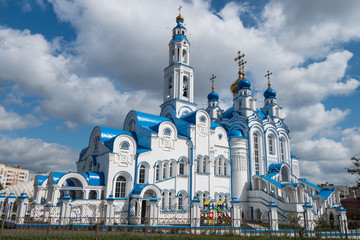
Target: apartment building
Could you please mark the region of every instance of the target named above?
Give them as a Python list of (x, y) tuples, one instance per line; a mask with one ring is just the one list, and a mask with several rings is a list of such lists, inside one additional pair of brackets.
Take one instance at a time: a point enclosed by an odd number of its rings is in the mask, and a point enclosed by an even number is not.
[(2, 164), (0, 164), (0, 182), (4, 188), (14, 185), (15, 185), (21, 182), (27, 182), (29, 177), (29, 170), (22, 169), (20, 165), (16, 168), (13, 167), (8, 165)]

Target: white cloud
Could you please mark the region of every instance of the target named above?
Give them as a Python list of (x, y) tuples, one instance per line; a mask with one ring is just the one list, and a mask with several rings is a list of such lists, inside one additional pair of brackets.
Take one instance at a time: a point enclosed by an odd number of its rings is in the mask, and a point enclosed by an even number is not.
[(63, 171), (76, 170), (75, 162), (78, 158), (78, 152), (72, 149), (62, 145), (51, 143), (46, 143), (39, 139), (20, 138), (14, 139), (4, 136), (0, 138), (0, 149), (1, 163), (17, 167), (19, 164), (22, 168), (37, 172), (38, 171), (46, 172), (51, 171)]
[[(191, 64), (195, 69), (195, 99), (203, 108), (210, 89), (209, 78), (213, 72), (217, 76), (216, 89), (227, 106), (231, 104), (230, 84), (237, 78), (237, 69), (233, 59), (238, 49), (246, 53), (247, 76), (252, 83), (253, 92), (259, 100), (257, 107), (261, 107), (262, 93), (266, 87), (265, 71), (269, 69), (273, 71), (273, 87), (277, 92), (280, 105), (284, 106), (295, 149), (302, 155), (305, 148), (308, 153), (302, 158), (303, 163), (314, 163), (315, 168), (303, 167), (310, 172), (316, 174), (324, 173), (324, 168), (333, 173), (337, 165), (331, 163), (323, 167), (328, 156), (324, 155), (330, 145), (340, 153), (339, 159), (345, 160), (352, 152), (345, 146), (355, 144), (358, 135), (345, 135), (337, 125), (350, 114), (349, 109), (327, 108), (321, 102), (329, 96), (350, 94), (359, 87), (359, 81), (347, 76), (346, 72), (352, 53), (339, 47), (343, 42), (360, 39), (359, 1), (348, 2), (329, 1), (325, 4), (321, 1), (269, 1), (255, 27), (246, 28), (238, 16), (250, 9), (240, 3), (229, 3), (215, 15), (208, 1), (195, 0), (183, 2), (183, 12), (191, 46)], [(41, 97), (39, 110), (44, 114), (63, 119), (66, 127), (73, 128), (80, 124), (100, 124), (121, 128), (125, 115), (130, 109), (158, 113), (162, 98), (163, 76), (162, 69), (168, 65), (168, 44), (177, 13), (177, 2), (163, 0), (143, 1), (132, 0), (124, 1), (110, 0), (99, 2), (95, 0), (68, 1), (64, 0), (51, 0), (58, 18), (73, 25), (78, 36), (73, 43), (63, 43), (58, 38), (49, 43), (42, 35), (1, 27), (0, 35), (0, 80), (11, 79), (27, 93), (35, 94)], [(330, 140), (333, 136), (342, 137), (341, 141)], [(22, 103), (16, 98), (12, 98), (14, 103)]]
[(19, 116), (16, 112), (8, 111), (2, 106), (0, 106), (0, 130), (10, 130), (21, 129), (40, 125), (40, 123), (34, 116), (29, 114), (24, 116)]

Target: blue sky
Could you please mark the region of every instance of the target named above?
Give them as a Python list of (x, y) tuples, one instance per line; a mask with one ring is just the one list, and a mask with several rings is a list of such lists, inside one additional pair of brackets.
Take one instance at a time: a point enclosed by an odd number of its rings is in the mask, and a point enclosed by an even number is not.
[(87, 145), (91, 130), (97, 125), (120, 128), (128, 111), (132, 109), (158, 114), (162, 98), (163, 69), (167, 66), (168, 44), (179, 4), (183, 6), (182, 10), (191, 45), (191, 64), (195, 70), (195, 98), (199, 107), (206, 107), (206, 97), (211, 88), (209, 78), (213, 72), (217, 77), (216, 89), (221, 99), (221, 106), (224, 110), (231, 105), (230, 85), (236, 78), (237, 73), (236, 64), (233, 60), (238, 49), (246, 54), (246, 76), (252, 83), (253, 93), (258, 100), (258, 108), (262, 107), (263, 99), (262, 94), (266, 88), (265, 72), (272, 71), (272, 86), (277, 92), (278, 100), (286, 116), (285, 121), (291, 130), (292, 152), (300, 158), (302, 175), (317, 183), (329, 181), (338, 184), (354, 184), (354, 178), (347, 174), (345, 168), (351, 166), (350, 156), (360, 156), (360, 110), (358, 106), (360, 99), (359, 89), (360, 71), (360, 28), (360, 1), (280, 1), (229, 1), (225, 0), (209, 1), (202, 0), (184, 1), (153, 0), (149, 1), (86, 0), (80, 1), (52, 0), (0, 0), (0, 128), (0, 150), (1, 162), (13, 165), (21, 165), (34, 171), (73, 170), (80, 150)]

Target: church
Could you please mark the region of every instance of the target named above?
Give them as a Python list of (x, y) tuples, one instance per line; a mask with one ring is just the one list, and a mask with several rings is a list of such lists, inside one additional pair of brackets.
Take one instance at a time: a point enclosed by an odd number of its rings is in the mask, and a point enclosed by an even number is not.
[[(131, 224), (130, 217), (145, 217), (148, 207), (155, 207), (157, 218), (180, 216), (184, 218), (192, 218), (190, 208), (196, 203), (203, 211), (213, 205), (230, 210), (236, 205), (241, 210), (239, 218), (260, 219), (263, 211), (268, 211), (269, 206), (274, 206), (279, 217), (286, 217), (289, 212), (303, 213), (306, 205), (309, 209), (313, 219), (318, 219), (328, 211), (340, 205), (339, 192), (333, 188), (322, 188), (302, 178), (298, 160), (291, 152), (289, 131), (282, 115), (282, 108), (277, 104), (276, 91), (271, 87), (270, 72), (265, 75), (268, 79), (268, 86), (264, 90), (264, 105), (259, 107), (252, 95), (251, 81), (245, 78), (245, 56), (239, 51), (235, 60), (239, 66), (238, 77), (229, 88), (233, 98), (233, 106), (227, 109), (221, 109), (219, 102), (220, 95), (214, 89), (214, 74), (212, 78), (212, 90), (208, 95), (208, 105), (206, 109), (197, 109), (194, 99), (194, 70), (190, 63), (190, 45), (183, 17), (179, 12), (169, 45), (169, 64), (164, 70), (164, 81), (163, 100), (159, 116), (134, 110), (127, 113), (122, 130), (100, 126), (96, 126), (91, 133), (88, 146), (82, 150), (76, 163), (77, 172), (52, 172), (47, 176), (37, 176), (35, 180), (34, 199), (35, 203), (55, 206), (67, 198), (71, 199), (72, 210), (87, 204), (100, 205), (107, 199), (112, 199), (115, 209), (114, 216), (123, 219), (124, 223)], [(75, 213), (84, 216), (89, 213), (79, 211)], [(94, 211), (93, 216), (99, 214)]]

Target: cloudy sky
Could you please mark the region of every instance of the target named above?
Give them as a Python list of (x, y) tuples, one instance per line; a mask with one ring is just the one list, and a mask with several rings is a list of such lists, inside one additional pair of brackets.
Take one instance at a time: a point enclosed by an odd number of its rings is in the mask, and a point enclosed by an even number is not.
[(191, 45), (191, 64), (195, 70), (195, 98), (200, 108), (206, 107), (206, 97), (211, 88), (209, 78), (213, 73), (217, 76), (215, 86), (221, 98), (221, 106), (224, 110), (230, 106), (232, 97), (228, 87), (237, 77), (236, 64), (233, 60), (239, 49), (247, 55), (246, 77), (252, 82), (253, 93), (258, 100), (258, 108), (264, 103), (262, 94), (266, 88), (265, 71), (272, 70), (272, 86), (277, 92), (278, 101), (286, 115), (285, 121), (290, 129), (293, 154), (300, 158), (302, 176), (316, 183), (328, 182), (351, 185), (355, 183), (355, 178), (347, 174), (345, 168), (351, 166), (351, 156), (360, 156), (360, 95), (359, 91), (360, 79), (360, 1), (310, 0), (297, 1), (281, 0), (242, 1), (211, 0), (120, 0), (0, 0), (0, 162), (16, 166), (20, 165), (34, 171), (62, 171), (75, 170), (75, 162), (81, 149), (87, 145), (92, 128), (97, 125), (122, 128), (123, 120), (129, 110), (133, 109), (158, 114), (162, 100), (163, 70), (168, 65), (168, 46), (180, 3)]

